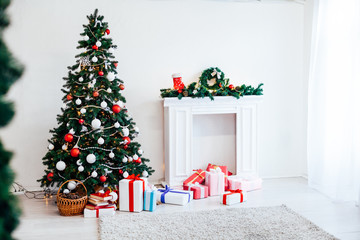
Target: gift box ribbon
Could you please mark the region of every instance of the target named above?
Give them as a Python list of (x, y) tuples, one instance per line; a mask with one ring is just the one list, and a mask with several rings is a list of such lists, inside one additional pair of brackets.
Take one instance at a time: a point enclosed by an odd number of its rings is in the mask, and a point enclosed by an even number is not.
[(166, 185), (165, 189), (158, 189), (158, 191), (162, 192), (161, 197), (161, 202), (164, 203), (165, 203), (165, 195), (170, 192), (175, 193), (183, 194), (187, 194), (188, 196), (188, 202), (190, 202), (190, 193), (185, 192), (175, 191), (172, 189), (167, 185)]
[(230, 195), (234, 194), (235, 193), (240, 193), (240, 203), (243, 202), (243, 194), (242, 190), (236, 189), (238, 190), (230, 190), (230, 193), (224, 194), (223, 197), (223, 204), (226, 204), (227, 202), (227, 196)]
[(145, 181), (138, 176), (140, 175), (138, 175), (133, 174), (129, 176), (125, 179), (130, 179), (129, 184), (129, 211), (132, 212), (134, 211), (134, 182), (137, 181), (142, 181), (143, 185), (143, 193), (145, 189)]

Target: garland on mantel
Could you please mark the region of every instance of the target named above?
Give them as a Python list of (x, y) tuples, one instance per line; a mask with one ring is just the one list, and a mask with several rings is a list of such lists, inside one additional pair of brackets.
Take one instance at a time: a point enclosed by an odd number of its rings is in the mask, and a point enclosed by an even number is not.
[(225, 78), (225, 74), (218, 68), (209, 68), (203, 71), (200, 77), (198, 82), (194, 82), (186, 86), (182, 84), (180, 88), (177, 85), (173, 88), (164, 89), (160, 89), (162, 98), (171, 97), (176, 97), (181, 100), (184, 97), (201, 98), (208, 97), (212, 100), (214, 100), (214, 96), (232, 96), (238, 99), (242, 96), (247, 95), (263, 95), (263, 88), (262, 90), (263, 83), (259, 84), (257, 88), (255, 88), (250, 85), (247, 86), (244, 84), (240, 86), (229, 85), (229, 79)]

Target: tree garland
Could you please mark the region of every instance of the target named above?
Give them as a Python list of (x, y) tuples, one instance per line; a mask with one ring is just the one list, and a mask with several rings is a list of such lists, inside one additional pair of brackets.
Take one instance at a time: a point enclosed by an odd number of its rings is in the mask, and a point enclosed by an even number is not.
[(214, 96), (232, 96), (238, 99), (242, 96), (247, 95), (263, 95), (263, 88), (262, 90), (263, 83), (260, 84), (255, 88), (250, 85), (246, 86), (245, 84), (238, 86), (229, 85), (229, 79), (225, 78), (225, 75), (219, 68), (215, 67), (216, 68), (211, 67), (203, 71), (200, 77), (198, 82), (194, 82), (186, 86), (182, 89), (176, 89), (172, 88), (164, 89), (160, 89), (162, 98), (171, 97), (176, 97), (181, 100), (184, 97), (201, 98), (208, 97), (212, 100), (214, 100)]

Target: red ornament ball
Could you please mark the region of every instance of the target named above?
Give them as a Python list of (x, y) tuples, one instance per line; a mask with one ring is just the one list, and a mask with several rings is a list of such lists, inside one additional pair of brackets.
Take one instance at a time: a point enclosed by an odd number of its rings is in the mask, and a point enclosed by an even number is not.
[(69, 101), (73, 99), (72, 95), (70, 94), (68, 94), (66, 98), (68, 99), (66, 100), (70, 100)]
[(124, 148), (125, 151), (128, 147), (128, 145), (124, 145), (123, 149)]
[(182, 93), (182, 90), (180, 89), (179, 88), (178, 93)]
[(123, 137), (123, 141), (127, 140), (125, 141), (127, 141), (126, 144), (126, 145), (130, 144), (131, 141), (129, 137)]
[(122, 84), (120, 84), (119, 87), (122, 91), (123, 90), (125, 89), (125, 86)]
[(103, 71), (99, 71), (98, 74), (99, 76), (103, 76), (104, 74), (104, 72)]
[(220, 82), (219, 85), (220, 89), (222, 86), (222, 84)]
[(52, 179), (54, 175), (51, 171), (50, 173), (47, 174), (47, 177), (48, 181), (52, 181), (54, 179)]
[(78, 148), (75, 148), (71, 149), (70, 153), (72, 157), (78, 157), (80, 153), (80, 150)]
[(118, 66), (118, 63), (116, 62), (112, 64), (116, 67)]
[(72, 142), (74, 137), (73, 136), (73, 135), (69, 133), (67, 134), (66, 134), (64, 138), (66, 142)]
[(141, 159), (139, 158), (136, 160), (134, 161), (137, 163), (141, 163)]
[(99, 178), (101, 182), (105, 182), (107, 180), (106, 176), (102, 175), (103, 176), (99, 176), (101, 177)]
[(230, 90), (233, 90), (234, 89), (234, 85), (231, 84), (228, 86)]
[(105, 32), (108, 36), (110, 34), (110, 30), (108, 29), (106, 29)]
[(123, 174), (123, 170), (121, 168), (119, 171), (119, 174)]
[(121, 110), (120, 106), (118, 105), (113, 105), (112, 107), (112, 111), (115, 113), (119, 113)]
[(80, 119), (78, 120), (79, 124), (83, 124), (84, 123), (84, 119)]
[(98, 50), (98, 46), (94, 45), (92, 47), (93, 50)]
[(98, 97), (99, 95), (100, 94), (96, 91), (93, 92), (93, 97)]

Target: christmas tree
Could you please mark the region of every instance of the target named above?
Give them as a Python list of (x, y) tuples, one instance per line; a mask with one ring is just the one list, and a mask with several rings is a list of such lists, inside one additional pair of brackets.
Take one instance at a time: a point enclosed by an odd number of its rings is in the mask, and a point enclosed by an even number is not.
[[(5, 100), (4, 96), (8, 91), (11, 85), (21, 76), (22, 68), (11, 55), (6, 46), (3, 40), (3, 30), (8, 26), (9, 22), (5, 12), (6, 9), (10, 3), (10, 0), (0, 0), (0, 127), (4, 127), (12, 118), (14, 114), (12, 104)], [(0, 140), (0, 205), (2, 210), (0, 212), (0, 239), (12, 239), (11, 234), (16, 227), (18, 223), (19, 210), (17, 207), (17, 202), (13, 194), (10, 193), (10, 187), (13, 181), (13, 173), (8, 165), (12, 155), (9, 151), (4, 149), (3, 145)]]
[[(125, 87), (123, 81), (117, 77), (118, 62), (114, 60), (114, 50), (117, 46), (113, 44), (107, 22), (103, 22), (104, 17), (99, 15), (97, 8), (94, 13), (87, 17), (89, 21), (88, 25), (83, 25), (84, 31), (80, 34), (83, 38), (76, 47), (83, 50), (77, 57), (76, 64), (68, 68), (68, 76), (64, 78), (66, 82), (62, 90), (65, 94), (63, 99), (64, 105), (62, 109), (62, 114), (58, 115), (58, 127), (50, 131), (53, 135), (49, 142), (48, 151), (43, 159), (43, 164), (47, 166), (44, 176), (39, 180), (42, 186), (58, 186), (65, 181), (75, 179), (82, 181), (90, 194), (94, 192), (95, 186), (104, 186), (115, 187), (121, 179), (133, 174), (146, 177), (154, 171), (146, 165), (149, 160), (142, 157), (143, 151), (140, 144), (132, 140), (139, 134), (139, 129), (129, 115), (125, 105), (126, 101), (122, 93)], [(68, 184), (68, 189), (64, 189), (65, 193), (74, 188)]]

